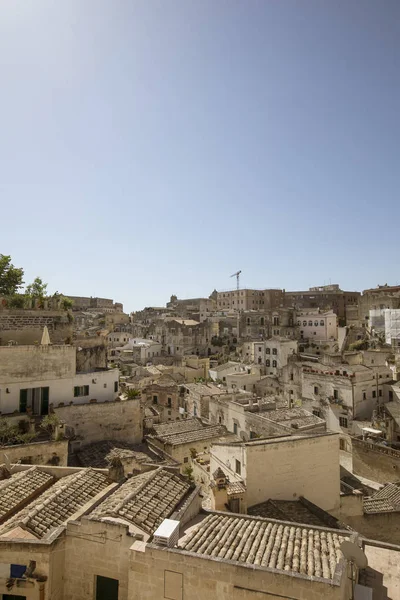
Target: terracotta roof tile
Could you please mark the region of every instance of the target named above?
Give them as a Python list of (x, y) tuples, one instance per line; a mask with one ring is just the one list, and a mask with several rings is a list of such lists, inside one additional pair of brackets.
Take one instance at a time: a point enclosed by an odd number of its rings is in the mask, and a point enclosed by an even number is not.
[(222, 437), (228, 434), (228, 433), (224, 425), (212, 425), (204, 426), (200, 429), (172, 434), (157, 435), (155, 436), (165, 444), (170, 444), (174, 446), (198, 441)]
[(380, 490), (371, 496), (363, 498), (363, 505), (364, 513), (369, 514), (373, 514), (395, 512), (400, 512), (400, 483), (389, 483)]
[(0, 481), (0, 523), (4, 521), (21, 506), (21, 507), (31, 499), (33, 500), (37, 495), (52, 484), (56, 480), (53, 476), (35, 467), (33, 467), (14, 475), (8, 479)]
[(108, 517), (121, 518), (137, 526), (147, 533), (152, 534), (165, 518), (169, 517), (177, 508), (191, 489), (189, 484), (179, 476), (164, 469), (160, 468), (153, 471), (139, 475), (130, 479), (124, 484), (92, 513), (92, 518), (101, 518)]
[(4, 523), (0, 528), (0, 538), (11, 529), (20, 526), (35, 534), (39, 538), (43, 538), (53, 529), (65, 523), (70, 517), (110, 484), (107, 476), (91, 469), (82, 469), (81, 471), (60, 479), (49, 489)]
[(334, 576), (338, 562), (343, 557), (339, 546), (347, 538), (345, 532), (325, 529), (312, 528), (289, 524), (285, 522), (254, 518), (211, 513), (179, 543), (179, 548), (201, 555), (269, 568), (331, 580)]

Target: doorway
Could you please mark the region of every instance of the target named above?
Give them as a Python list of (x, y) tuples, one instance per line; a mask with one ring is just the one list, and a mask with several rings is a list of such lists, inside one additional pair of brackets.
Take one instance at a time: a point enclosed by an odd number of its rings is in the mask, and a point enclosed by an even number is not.
[(115, 579), (110, 578), (101, 576), (96, 576), (96, 600), (118, 600), (118, 591), (119, 581)]

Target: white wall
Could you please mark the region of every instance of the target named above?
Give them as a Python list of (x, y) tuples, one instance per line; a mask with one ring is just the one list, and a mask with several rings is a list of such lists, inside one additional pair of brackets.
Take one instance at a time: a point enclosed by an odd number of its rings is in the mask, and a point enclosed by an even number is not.
[[(55, 407), (60, 403), (68, 404), (71, 402), (78, 404), (88, 403), (92, 399), (97, 399), (98, 403), (107, 400), (113, 400), (119, 393), (114, 391), (114, 383), (119, 381), (119, 369), (113, 369), (106, 371), (100, 371), (78, 374), (72, 377), (55, 379), (56, 378), (36, 379), (27, 380), (5, 384), (1, 384), (0, 399), (0, 413), (4, 415), (19, 411), (20, 389), (49, 387), (49, 404), (53, 403)], [(74, 387), (89, 385), (89, 395), (86, 396), (74, 397)]]

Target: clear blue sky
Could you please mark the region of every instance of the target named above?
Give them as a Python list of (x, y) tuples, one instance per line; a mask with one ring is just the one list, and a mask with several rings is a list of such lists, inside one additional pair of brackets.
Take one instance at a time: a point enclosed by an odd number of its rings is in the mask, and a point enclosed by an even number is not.
[(0, 0), (0, 253), (12, 255), (14, 264), (25, 268), (27, 282), (40, 274), (51, 290), (73, 295), (107, 296), (123, 302), (127, 310), (165, 303), (173, 292), (180, 297), (196, 297), (235, 285), (229, 275), (241, 268), (243, 285), (250, 287), (280, 287), (294, 290), (336, 281), (349, 290), (399, 282), (400, 150), (400, 0)]

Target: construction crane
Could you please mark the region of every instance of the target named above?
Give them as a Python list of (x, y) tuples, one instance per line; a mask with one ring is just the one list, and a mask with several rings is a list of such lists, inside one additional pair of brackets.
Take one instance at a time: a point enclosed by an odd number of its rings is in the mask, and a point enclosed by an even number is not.
[(240, 270), (230, 276), (232, 279), (232, 277), (236, 277), (237, 281), (237, 291), (239, 292), (240, 275), (242, 271)]
[(237, 285), (237, 308), (236, 306), (237, 314), (237, 343), (239, 343), (239, 335), (240, 315), (239, 300), (239, 296), (240, 278), (241, 270), (240, 270), (230, 276), (232, 279), (232, 277), (236, 277)]

